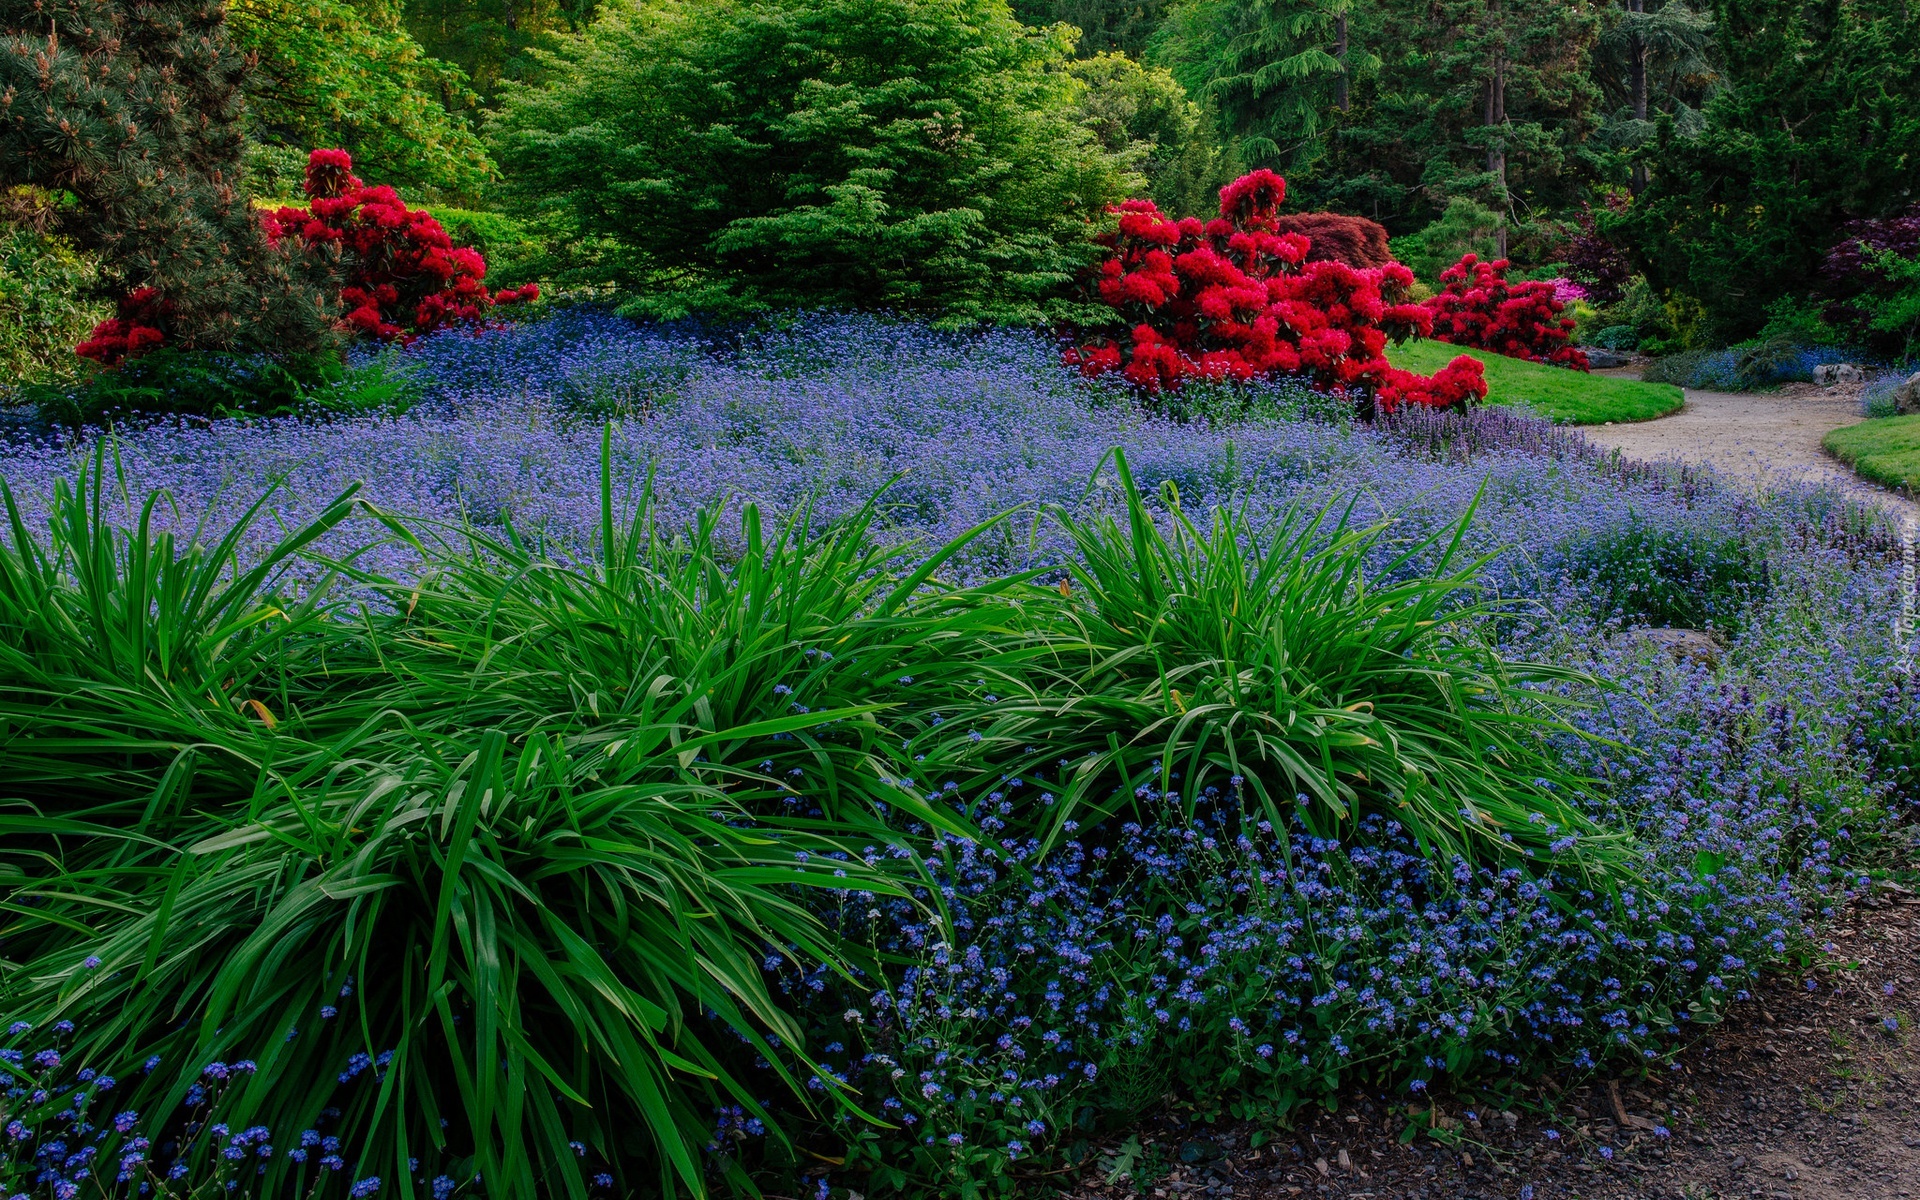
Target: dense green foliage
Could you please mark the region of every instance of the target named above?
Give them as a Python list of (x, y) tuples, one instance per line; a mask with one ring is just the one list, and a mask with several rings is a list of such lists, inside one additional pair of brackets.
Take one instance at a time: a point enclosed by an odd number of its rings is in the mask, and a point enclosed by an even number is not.
[(1881, 5), (1842, 0), (1722, 0), (1716, 9), (1717, 41), (1728, 86), (1712, 95), (1699, 128), (1684, 131), (1670, 118), (1663, 122), (1652, 182), (1629, 211), (1602, 224), (1629, 242), (1655, 288), (1686, 293), (1706, 304), (1718, 338), (1744, 336), (1758, 329), (1773, 301), (1809, 287), (1818, 264), (1848, 217), (1884, 216), (1913, 202), (1912, 191), (1920, 163), (1920, 62), (1911, 51), (1920, 38), (1920, 11), (1909, 5)]
[(9, 389), (77, 364), (72, 349), (109, 310), (89, 296), (100, 275), (97, 260), (77, 252), (68, 240), (29, 228), (0, 226), (0, 364), (1, 388)]
[(1176, 7), (1150, 49), (1195, 94), (1213, 101), (1248, 166), (1272, 165), (1286, 172), (1298, 203), (1373, 216), (1398, 234), (1415, 232), (1457, 198), (1470, 198), (1525, 228), (1539, 211), (1565, 207), (1588, 183), (1575, 153), (1595, 105), (1595, 87), (1581, 68), (1599, 23), (1591, 8), (1558, 0), (1542, 4), (1508, 5), (1465, 0), (1429, 5), (1396, 0), (1358, 7), (1341, 0), (1279, 0), (1254, 6), (1188, 0)]
[(1080, 53), (1086, 56), (1118, 52), (1138, 59), (1163, 20), (1169, 7), (1167, 0), (1010, 0), (1012, 10), (1021, 21), (1031, 26), (1045, 26), (1063, 23), (1081, 30)]
[(1002, 0), (784, 0), (722, 9), (686, 0), (652, 0), (607, 14), (549, 59), (550, 87), (510, 89), (491, 133), (514, 198), (566, 249), (561, 279), (619, 287), (632, 296), (628, 311), (669, 316), (695, 309), (737, 313), (788, 305), (882, 306), (964, 320), (1034, 321), (1065, 314), (1057, 297), (1089, 258), (1088, 230), (1136, 181), (1077, 118), (1081, 84), (1063, 69), (1071, 45), (1061, 34), (1031, 32), (1014, 21)]
[[(882, 307), (961, 321), (1042, 322), (1083, 315), (1086, 241), (1110, 201), (1143, 194), (1172, 214), (1210, 213), (1215, 189), (1242, 170), (1271, 165), (1288, 175), (1292, 206), (1365, 215), (1386, 224), (1402, 257), (1428, 280), (1464, 252), (1515, 258), (1521, 273), (1575, 275), (1604, 259), (1619, 265), (1602, 292), (1604, 321), (1585, 331), (1658, 352), (1723, 344), (1759, 333), (1778, 302), (1816, 291), (1816, 270), (1848, 222), (1888, 218), (1909, 205), (1920, 136), (1920, 77), (1906, 48), (1920, 36), (1912, 11), (1841, 0), (1438, 1), (1224, 0), (718, 0), (236, 0), (225, 20), (230, 44), (257, 64), (226, 60), (222, 84), (189, 103), (217, 114), (209, 130), (247, 129), (246, 185), (257, 195), (292, 192), (304, 149), (339, 144), (372, 174), (424, 198), (513, 213), (525, 228), (501, 244), (511, 278), (614, 299), (629, 314), (735, 316), (784, 307)], [(1847, 311), (1826, 332), (1896, 357), (1917, 326), (1887, 285), (1871, 291), (1886, 312)], [(121, 271), (108, 254), (108, 283), (134, 287), (153, 267)], [(243, 177), (226, 149), (221, 181)]]
[(1080, 99), (1082, 119), (1105, 147), (1146, 179), (1143, 195), (1155, 201), (1166, 212), (1178, 214), (1210, 214), (1217, 209), (1220, 188), (1241, 172), (1236, 162), (1222, 147), (1210, 114), (1192, 99), (1168, 71), (1110, 52), (1074, 61), (1067, 70), (1085, 86)]
[(236, 46), (258, 59), (246, 85), (250, 131), (260, 144), (284, 148), (292, 157), (289, 177), (261, 189), (266, 196), (295, 191), (307, 150), (318, 147), (345, 147), (368, 176), (402, 186), (476, 194), (489, 182), (493, 169), (463, 110), (470, 94), (459, 69), (429, 56), (383, 8), (336, 0), (232, 0), (228, 18)]

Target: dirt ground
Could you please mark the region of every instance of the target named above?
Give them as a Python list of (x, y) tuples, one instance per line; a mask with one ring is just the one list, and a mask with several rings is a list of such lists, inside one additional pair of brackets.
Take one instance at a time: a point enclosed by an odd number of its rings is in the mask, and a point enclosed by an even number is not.
[(1681, 1056), (1678, 1070), (1660, 1069), (1649, 1077), (1537, 1083), (1505, 1110), (1461, 1100), (1420, 1103), (1417, 1135), (1403, 1145), (1410, 1110), (1404, 1100), (1362, 1094), (1254, 1149), (1251, 1126), (1180, 1127), (1169, 1121), (1144, 1129), (1132, 1147), (1113, 1146), (1078, 1177), (1047, 1180), (1079, 1200), (1214, 1198), (1221, 1200), (1668, 1200), (1887, 1200), (1920, 1196), (1920, 1019), (1920, 896), (1894, 888), (1856, 906), (1833, 934), (1826, 962), (1769, 983), (1714, 1033)]
[[(1822, 450), (1821, 439), (1830, 430), (1862, 421), (1859, 386), (1822, 388), (1809, 384), (1789, 384), (1771, 392), (1742, 394), (1687, 390), (1685, 407), (1672, 415), (1643, 422), (1586, 427), (1583, 431), (1594, 443), (1619, 449), (1629, 457), (1648, 460), (1673, 458), (1712, 466), (1765, 488), (1800, 480), (1827, 483), (1920, 520), (1920, 505), (1862, 480)], [(1623, 369), (1597, 373), (1637, 378), (1638, 370)]]

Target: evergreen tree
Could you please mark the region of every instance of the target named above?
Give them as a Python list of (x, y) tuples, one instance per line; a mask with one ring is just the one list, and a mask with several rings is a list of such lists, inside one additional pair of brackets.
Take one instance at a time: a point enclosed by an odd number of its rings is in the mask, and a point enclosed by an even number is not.
[(183, 348), (239, 347), (292, 351), (317, 347), (329, 339), (330, 314), (320, 292), (308, 283), (303, 264), (269, 244), (242, 188), (244, 89), (249, 64), (227, 35), (222, 5), (213, 0), (0, 0), (0, 180), (65, 190), (78, 203), (62, 213), (61, 231), (100, 253), (104, 263), (129, 289), (154, 288), (148, 312), (171, 343)]
[(1654, 114), (1667, 113), (1688, 136), (1698, 132), (1701, 122), (1698, 109), (1719, 78), (1712, 59), (1712, 17), (1684, 0), (1619, 0), (1592, 52), (1592, 74), (1611, 113), (1593, 135), (1593, 148), (1601, 154), (1624, 155), (1629, 161), (1629, 186), (1635, 195), (1644, 190), (1648, 180), (1646, 151), (1651, 149), (1655, 131)]
[(691, 0), (646, 0), (608, 13), (550, 61), (551, 81), (541, 88), (510, 86), (491, 131), (515, 201), (569, 256), (557, 279), (616, 288), (630, 295), (627, 312), (656, 316), (821, 305), (918, 312), (952, 321), (1047, 322), (1079, 313), (1066, 293), (1098, 251), (1087, 239), (1109, 206), (1143, 183), (1084, 123), (1079, 102), (1085, 86), (1068, 71), (1072, 41), (1061, 28), (1035, 32), (1014, 20), (1004, 0), (765, 0), (721, 8)]
[[(1582, 0), (1437, 0), (1430, 8), (1434, 51), (1429, 59), (1434, 74), (1426, 89), (1458, 122), (1455, 147), (1477, 150), (1484, 157), (1474, 164), (1456, 151), (1444, 161), (1430, 161), (1426, 179), (1452, 195), (1472, 195), (1513, 223), (1544, 198), (1526, 193), (1570, 170), (1570, 148), (1583, 134), (1597, 95), (1582, 69), (1597, 30), (1597, 14)], [(1508, 226), (1496, 230), (1497, 254), (1508, 253)]]
[(1329, 115), (1350, 108), (1352, 78), (1376, 68), (1379, 60), (1356, 43), (1350, 18), (1354, 0), (1188, 0), (1175, 9), (1152, 49), (1155, 59), (1166, 64), (1191, 94), (1206, 99), (1215, 109), (1237, 155), (1250, 166), (1266, 166), (1290, 175), (1323, 155)]
[(1602, 219), (1602, 228), (1626, 240), (1655, 288), (1690, 296), (1705, 306), (1714, 324), (1708, 336), (1731, 339), (1754, 331), (1775, 299), (1810, 288), (1820, 262), (1846, 220), (1887, 216), (1913, 203), (1920, 171), (1920, 69), (1920, 6), (1861, 3), (1856, 0), (1720, 0), (1715, 15), (1728, 84), (1706, 105), (1704, 129), (1688, 137), (1672, 117), (1656, 116), (1660, 142), (1647, 188), (1624, 215)]
[(1228, 142), (1250, 166), (1270, 165), (1288, 175), (1291, 204), (1368, 215), (1400, 237), (1416, 232), (1448, 211), (1501, 214), (1494, 238), (1540, 229), (1533, 248), (1545, 254), (1550, 230), (1537, 218), (1568, 209), (1582, 197), (1592, 174), (1581, 151), (1600, 97), (1587, 73), (1588, 57), (1600, 28), (1593, 0), (1263, 0), (1251, 6), (1227, 0), (1181, 0), (1150, 48), (1149, 57), (1166, 64), (1188, 89), (1216, 105)]

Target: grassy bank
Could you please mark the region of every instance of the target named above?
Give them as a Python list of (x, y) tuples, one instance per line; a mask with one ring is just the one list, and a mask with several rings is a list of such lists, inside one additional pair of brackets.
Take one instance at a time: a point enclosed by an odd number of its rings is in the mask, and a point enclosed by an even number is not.
[(1850, 466), (1862, 477), (1887, 487), (1912, 488), (1920, 481), (1920, 414), (1869, 420), (1830, 431), (1822, 441), (1825, 448)]
[(1390, 349), (1387, 356), (1395, 367), (1427, 374), (1437, 371), (1458, 354), (1467, 354), (1485, 363), (1490, 403), (1523, 404), (1538, 414), (1559, 423), (1584, 425), (1644, 420), (1666, 415), (1683, 405), (1683, 392), (1676, 386), (1587, 374), (1423, 339)]

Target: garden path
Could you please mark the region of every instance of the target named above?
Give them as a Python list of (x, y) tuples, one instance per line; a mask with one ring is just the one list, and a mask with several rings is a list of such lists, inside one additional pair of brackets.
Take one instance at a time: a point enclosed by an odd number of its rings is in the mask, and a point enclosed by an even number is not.
[[(1860, 479), (1821, 448), (1826, 432), (1863, 420), (1856, 390), (1795, 384), (1767, 393), (1729, 393), (1687, 389), (1685, 407), (1670, 415), (1642, 422), (1585, 427), (1583, 432), (1597, 444), (1618, 449), (1629, 457), (1647, 460), (1674, 459), (1710, 466), (1766, 489), (1802, 481), (1824, 483), (1895, 513), (1920, 520), (1920, 504)], [(1596, 373), (1638, 379), (1639, 371), (1630, 368)]]

